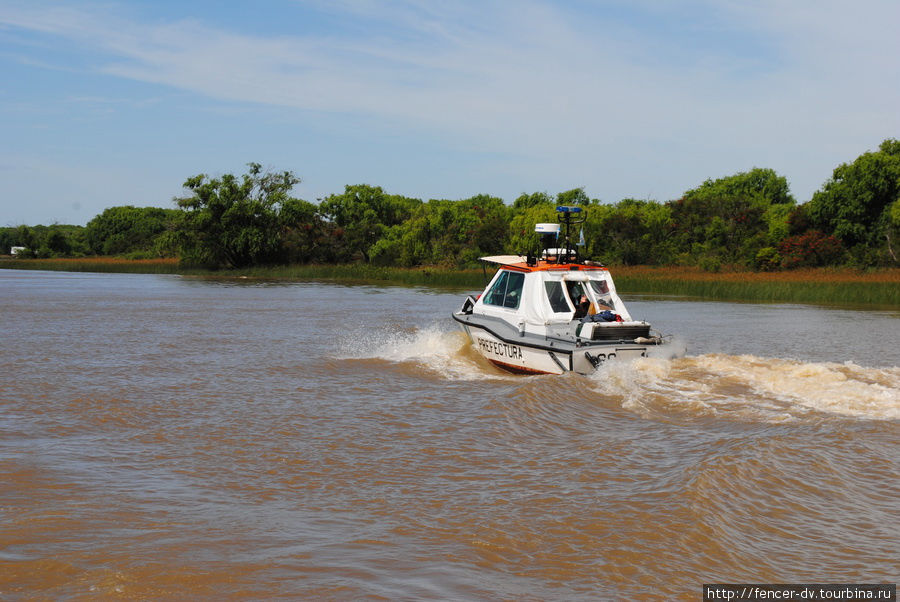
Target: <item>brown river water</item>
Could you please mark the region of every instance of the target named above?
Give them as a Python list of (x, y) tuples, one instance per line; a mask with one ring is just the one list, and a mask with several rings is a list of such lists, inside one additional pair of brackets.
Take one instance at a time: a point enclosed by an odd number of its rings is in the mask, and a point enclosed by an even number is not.
[(525, 377), (501, 374), (478, 357), (449, 317), (468, 292), (312, 283), (221, 282), (169, 276), (0, 271), (0, 599), (428, 599), (443, 600), (700, 599), (702, 583), (897, 583), (900, 569), (900, 313), (791, 305), (733, 304), (625, 296), (634, 315), (675, 336), (685, 355), (603, 366), (597, 374)]

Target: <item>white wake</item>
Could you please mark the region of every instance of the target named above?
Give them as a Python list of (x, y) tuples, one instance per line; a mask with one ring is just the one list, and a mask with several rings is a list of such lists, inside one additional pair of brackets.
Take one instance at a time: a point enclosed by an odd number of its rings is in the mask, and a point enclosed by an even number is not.
[(680, 408), (709, 413), (737, 412), (778, 420), (788, 420), (817, 411), (854, 417), (885, 420), (900, 419), (900, 368), (868, 368), (851, 363), (811, 363), (793, 360), (741, 355), (708, 354), (674, 359), (642, 358), (630, 363), (612, 364), (603, 367), (591, 378), (601, 393), (622, 397), (623, 406), (637, 411)]

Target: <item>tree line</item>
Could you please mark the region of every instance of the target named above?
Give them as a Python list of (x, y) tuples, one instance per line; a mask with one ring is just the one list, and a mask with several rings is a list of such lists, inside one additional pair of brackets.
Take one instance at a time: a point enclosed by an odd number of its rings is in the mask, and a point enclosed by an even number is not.
[(719, 179), (706, 181), (671, 202), (626, 199), (610, 204), (589, 198), (582, 187), (551, 195), (545, 192), (523, 193), (509, 205), (499, 198), (483, 194), (460, 200), (431, 199), (427, 201), (386, 193), (380, 186), (350, 185), (315, 204), (290, 195), (299, 178), (290, 171), (270, 172), (252, 162), (246, 174), (215, 177), (202, 174), (189, 178), (184, 185), (186, 196), (174, 200), (175, 208), (120, 206), (108, 208), (84, 226), (55, 225), (0, 228), (0, 248), (25, 247), (20, 257), (116, 255), (134, 258), (179, 257), (183, 265), (218, 269), (294, 263), (364, 263), (409, 267), (425, 265), (460, 267), (474, 264), (480, 256), (503, 253), (524, 253), (536, 249), (535, 223), (556, 221), (556, 205), (575, 205), (587, 208), (582, 255), (610, 264), (683, 265), (715, 271), (723, 267), (768, 270), (823, 266), (898, 266), (900, 230), (900, 141), (888, 138), (875, 150), (839, 166), (808, 202), (799, 205), (789, 191), (787, 180), (771, 169), (757, 168)]

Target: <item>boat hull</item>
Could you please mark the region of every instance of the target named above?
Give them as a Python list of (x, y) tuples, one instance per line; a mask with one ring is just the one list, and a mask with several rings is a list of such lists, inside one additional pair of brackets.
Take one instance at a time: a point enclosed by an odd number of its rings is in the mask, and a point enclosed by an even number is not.
[(519, 374), (562, 374), (569, 372), (589, 374), (606, 361), (646, 357), (649, 346), (619, 341), (608, 341), (600, 343), (578, 343), (556, 339), (503, 331), (502, 324), (481, 321), (469, 314), (454, 314), (454, 318), (466, 333), (476, 350), (488, 361), (504, 371)]
[(463, 328), (476, 350), (486, 359), (500, 369), (517, 374), (561, 374), (567, 371), (571, 371), (571, 354), (561, 350), (542, 349), (526, 344), (522, 341), (509, 341), (502, 339), (487, 329), (469, 324), (463, 324)]

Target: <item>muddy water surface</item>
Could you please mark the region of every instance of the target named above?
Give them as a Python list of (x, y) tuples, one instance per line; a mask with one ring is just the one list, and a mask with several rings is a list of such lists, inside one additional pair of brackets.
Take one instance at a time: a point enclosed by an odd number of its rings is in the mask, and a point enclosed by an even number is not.
[(897, 313), (807, 307), (631, 299), (631, 313), (676, 336), (686, 355), (604, 367), (594, 376), (511, 377), (479, 360), (449, 318), (463, 295), (409, 288), (203, 281), (170, 276), (0, 272), (0, 598), (76, 598), (579, 599), (638, 598), (698, 599), (702, 582), (897, 582), (900, 571), (900, 318)]

